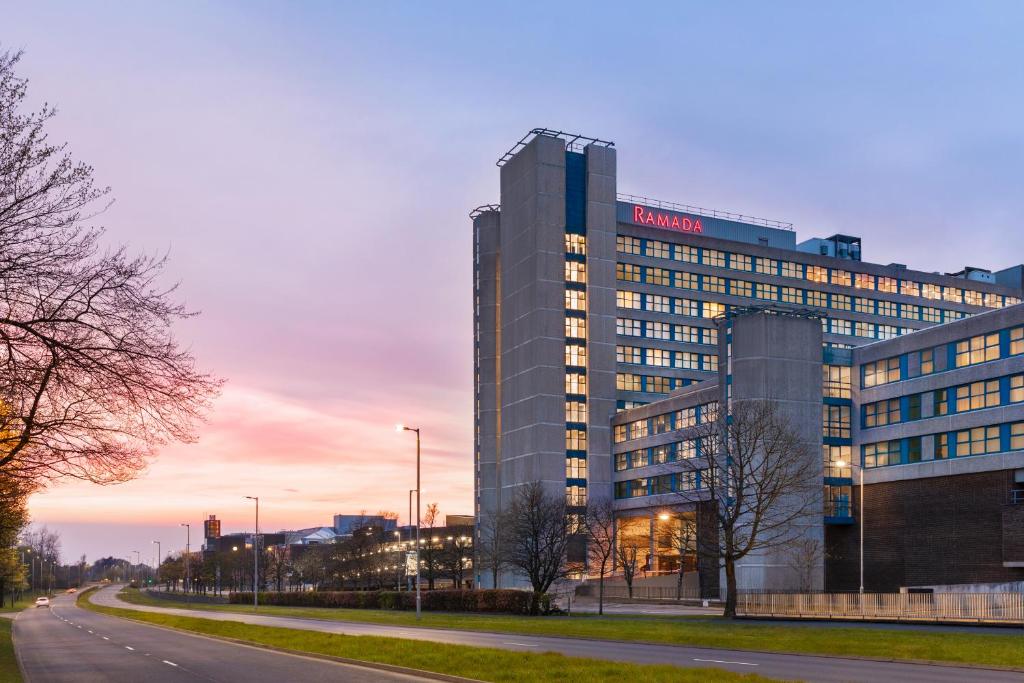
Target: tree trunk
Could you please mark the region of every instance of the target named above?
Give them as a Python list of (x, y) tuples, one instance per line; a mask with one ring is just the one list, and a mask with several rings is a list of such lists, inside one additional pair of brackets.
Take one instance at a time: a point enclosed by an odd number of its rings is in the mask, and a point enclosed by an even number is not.
[(492, 584), (492, 588), (497, 589), (499, 588), (498, 581), (499, 571), (496, 565), (492, 567), (492, 578), (493, 582)]
[(598, 614), (603, 616), (604, 583), (605, 579), (603, 571), (599, 578), (599, 607)]
[(681, 600), (682, 596), (682, 586), (683, 584), (685, 571), (684, 570), (681, 562), (680, 570), (677, 577), (677, 585), (676, 598), (677, 602)]
[(726, 558), (725, 563), (727, 589), (727, 593), (724, 617), (729, 618), (736, 618), (736, 586), (735, 563), (731, 558)]

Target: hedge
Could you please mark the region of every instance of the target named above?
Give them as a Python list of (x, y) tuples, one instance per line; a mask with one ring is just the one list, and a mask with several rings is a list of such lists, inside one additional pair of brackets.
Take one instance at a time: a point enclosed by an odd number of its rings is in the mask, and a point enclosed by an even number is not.
[[(499, 589), (495, 590), (445, 590), (423, 591), (421, 595), (421, 608), (426, 611), (498, 613), (523, 615), (530, 614), (551, 614), (558, 611), (547, 594), (538, 596), (529, 591)], [(415, 593), (391, 591), (304, 591), (300, 592), (261, 592), (259, 598), (260, 604), (280, 606), (400, 610), (415, 610)], [(252, 604), (252, 592), (231, 592), (228, 601), (233, 604)]]

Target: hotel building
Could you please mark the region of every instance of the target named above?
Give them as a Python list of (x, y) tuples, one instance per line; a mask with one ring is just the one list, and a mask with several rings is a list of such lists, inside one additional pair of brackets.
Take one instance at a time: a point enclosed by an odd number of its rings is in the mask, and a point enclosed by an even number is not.
[[(863, 262), (859, 237), (840, 235), (799, 241), (790, 224), (619, 194), (613, 143), (538, 128), (500, 158), (500, 204), (474, 210), (475, 489), (477, 519), (505, 506), (517, 486), (538, 480), (564, 493), (570, 506), (583, 506), (589, 496), (614, 495), (620, 534), (646, 534), (650, 541), (644, 564), (653, 572), (673, 570), (682, 561), (699, 569), (701, 591), (711, 594), (718, 589), (717, 557), (683, 557), (658, 543), (661, 511), (690, 516), (704, 542), (717, 539), (700, 480), (701, 453), (685, 431), (731, 396), (783, 402), (802, 438), (815, 443), (814, 467), (821, 472), (821, 512), (807, 530), (823, 547), (813, 587), (858, 588), (860, 476), (864, 483), (866, 589), (1024, 580), (1024, 493), (1024, 447), (1022, 391), (1022, 265), (994, 271), (970, 267), (949, 275)], [(741, 588), (793, 588), (793, 568), (778, 552), (747, 559), (740, 574)], [(936, 558), (962, 539), (1000, 549), (955, 561)]]

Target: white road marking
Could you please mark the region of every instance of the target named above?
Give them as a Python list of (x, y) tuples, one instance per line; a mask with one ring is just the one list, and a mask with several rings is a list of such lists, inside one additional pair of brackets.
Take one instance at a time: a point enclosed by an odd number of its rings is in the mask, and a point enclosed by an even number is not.
[(91, 630), (86, 631), (90, 634), (91, 634), (95, 633)]
[(134, 651), (134, 648), (130, 646), (125, 646), (125, 650), (126, 649), (130, 651)]
[(516, 646), (527, 647), (537, 647), (537, 645), (533, 644), (529, 644), (514, 642), (503, 642), (503, 644)]
[(167, 660), (162, 660), (162, 662), (169, 665), (173, 667), (177, 667), (179, 666), (175, 663)]
[(78, 625), (77, 628), (81, 629), (84, 628), (80, 625)]
[(748, 666), (758, 666), (758, 664), (745, 662), (721, 660), (707, 659), (693, 658), (693, 661), (704, 662), (727, 664), (743, 665)]
[(109, 637), (103, 636), (102, 637), (103, 639), (108, 641), (110, 640)]

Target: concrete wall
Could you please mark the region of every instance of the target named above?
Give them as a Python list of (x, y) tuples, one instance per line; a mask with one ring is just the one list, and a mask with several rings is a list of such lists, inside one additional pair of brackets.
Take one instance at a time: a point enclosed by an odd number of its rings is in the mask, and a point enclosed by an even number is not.
[(475, 409), (474, 432), (476, 508), (475, 515), (492, 514), (499, 504), (497, 498), (500, 461), (500, 393), (499, 373), (500, 369), (499, 337), (500, 303), (500, 261), (499, 254), (500, 232), (500, 212), (488, 211), (476, 216), (473, 221), (474, 248), (474, 335)]

